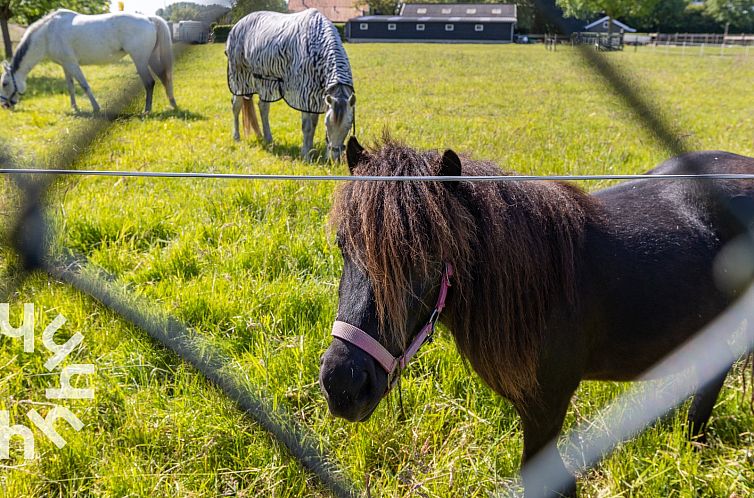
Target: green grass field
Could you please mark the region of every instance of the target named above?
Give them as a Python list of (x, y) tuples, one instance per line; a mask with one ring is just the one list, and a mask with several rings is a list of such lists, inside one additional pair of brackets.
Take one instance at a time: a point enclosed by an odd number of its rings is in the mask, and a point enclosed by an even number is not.
[[(78, 178), (61, 181), (48, 198), (57, 254), (88, 258), (89, 265), (115, 276), (113, 283), (160, 311), (176, 317), (232, 360), (228, 372), (264, 395), (319, 438), (350, 479), (376, 496), (506, 496), (517, 486), (522, 438), (515, 412), (464, 367), (447, 332), (421, 352), (402, 380), (404, 420), (395, 399), (384, 403), (366, 424), (354, 425), (331, 418), (317, 384), (318, 359), (329, 343), (341, 260), (326, 225), (333, 184), (267, 182)], [(57, 422), (69, 445), (59, 450), (37, 433), (39, 459), (23, 462), (18, 444), (12, 445), (12, 458), (0, 464), (0, 496), (175, 496), (327, 496), (326, 490), (268, 435), (190, 367), (128, 323), (76, 291), (44, 275), (34, 275), (12, 299), (12, 316), (19, 317), (22, 302), (35, 302), (39, 348), (42, 329), (60, 312), (68, 319), (61, 335), (83, 332), (85, 340), (68, 361), (96, 364), (95, 399), (64, 403), (87, 425), (78, 433)], [(639, 173), (669, 156), (620, 99), (588, 70), (571, 48), (550, 53), (538, 46), (407, 45), (347, 45), (356, 80), (359, 140), (371, 144), (386, 130), (415, 147), (455, 150), (526, 174)], [(301, 139), (299, 114), (278, 102), (271, 110), (275, 146), (267, 149), (254, 140), (234, 143), (222, 45), (194, 46), (180, 59), (175, 75), (179, 112), (169, 111), (161, 86), (156, 89), (155, 113), (141, 117), (142, 96), (77, 160), (76, 167), (133, 170), (313, 174), (343, 174), (346, 166), (300, 162), (296, 157)], [(712, 420), (708, 445), (699, 452), (683, 438), (682, 413), (630, 442), (578, 481), (584, 497), (745, 497), (754, 495), (754, 418), (743, 391), (741, 366), (728, 380)], [(754, 58), (738, 52), (728, 56), (681, 57), (645, 49), (609, 55), (692, 149), (721, 149), (754, 156)], [(71, 114), (60, 67), (44, 64), (31, 73), (27, 95), (15, 112), (3, 112), (0, 135), (22, 163), (54, 166), (59, 155), (70, 150), (69, 137), (93, 118)], [(9, 410), (12, 422), (24, 423), (28, 409), (45, 412), (44, 388), (58, 383), (42, 365), (47, 356), (24, 353), (20, 339), (0, 338), (0, 409)], [(565, 427), (591, 419), (627, 386), (607, 383), (584, 383), (575, 397)], [(135, 72), (129, 62), (84, 70), (104, 107)], [(0, 210), (7, 223), (15, 193), (7, 186)], [(325, 131), (319, 126), (316, 142), (322, 152)], [(2, 267), (11, 268), (12, 258), (5, 250)]]

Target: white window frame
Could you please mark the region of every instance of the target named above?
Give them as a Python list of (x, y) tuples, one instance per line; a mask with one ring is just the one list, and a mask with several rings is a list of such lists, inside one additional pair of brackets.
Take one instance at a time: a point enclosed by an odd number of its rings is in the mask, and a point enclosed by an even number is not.
[(498, 8), (493, 8), (491, 11), (492, 14), (498, 15), (502, 14), (502, 9)]
[(445, 30), (446, 32), (450, 32), (454, 31), (454, 24), (445, 24)]
[(609, 25), (609, 21), (604, 21), (603, 23), (603, 27), (604, 29), (608, 29)]
[(360, 23), (359, 28), (362, 31), (367, 31), (369, 26), (368, 23)]
[(477, 10), (476, 8), (467, 8), (466, 10), (466, 14), (476, 14)]
[(416, 24), (416, 30), (419, 31), (425, 31), (425, 24)]
[(417, 14), (425, 14), (427, 13), (427, 9), (425, 8), (418, 8), (417, 10)]
[(396, 31), (397, 28), (395, 23), (389, 23), (387, 26), (388, 31)]
[(441, 10), (442, 14), (451, 14), (452, 12), (452, 8), (442, 8)]
[(475, 32), (483, 32), (484, 30), (484, 25), (482, 24), (475, 24), (474, 28)]

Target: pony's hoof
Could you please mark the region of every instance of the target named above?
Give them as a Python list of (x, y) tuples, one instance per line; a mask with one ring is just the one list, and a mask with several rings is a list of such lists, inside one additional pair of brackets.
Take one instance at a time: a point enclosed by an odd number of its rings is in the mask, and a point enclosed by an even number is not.
[(240, 142), (240, 135), (233, 135), (233, 140), (236, 142)]

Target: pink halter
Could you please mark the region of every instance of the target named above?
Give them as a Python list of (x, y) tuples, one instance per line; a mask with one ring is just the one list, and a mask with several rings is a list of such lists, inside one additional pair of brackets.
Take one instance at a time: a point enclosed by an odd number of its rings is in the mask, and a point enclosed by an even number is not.
[(402, 371), (424, 343), (431, 341), (435, 328), (436, 323), (444, 307), (450, 283), (450, 278), (454, 272), (451, 263), (445, 263), (437, 303), (427, 323), (414, 339), (402, 356), (396, 358), (379, 342), (361, 329), (345, 322), (335, 321), (333, 325), (332, 335), (348, 342), (358, 347), (373, 357), (382, 367), (388, 375), (388, 387), (386, 394), (395, 385)]

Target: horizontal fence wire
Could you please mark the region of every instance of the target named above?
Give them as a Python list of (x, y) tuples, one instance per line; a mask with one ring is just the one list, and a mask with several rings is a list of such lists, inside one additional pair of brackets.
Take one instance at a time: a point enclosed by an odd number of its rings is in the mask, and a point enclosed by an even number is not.
[(665, 181), (676, 180), (754, 180), (754, 174), (717, 174), (713, 173), (699, 174), (615, 174), (593, 175), (515, 175), (469, 176), (397, 176), (341, 175), (291, 175), (189, 172), (93, 170), (42, 169), (24, 168), (4, 168), (0, 170), (0, 175), (16, 176), (41, 175), (112, 177), (120, 178), (125, 177), (141, 178), (243, 180), (258, 181), (343, 182), (498, 182), (525, 181), (603, 181), (660, 180)]
[[(46, 191), (58, 177), (65, 175), (158, 178), (192, 178), (269, 181), (431, 181), (444, 182), (466, 181), (475, 182), (527, 181), (658, 180), (752, 180), (754, 175), (693, 174), (698, 165), (688, 161), (688, 175), (553, 175), (543, 176), (521, 175), (478, 177), (411, 177), (266, 175), (178, 172), (149, 172), (90, 170), (73, 169), (74, 162), (115, 119), (93, 121), (55, 160), (58, 169), (4, 168), (0, 174), (12, 176), (23, 195), (17, 210), (17, 218), (6, 243), (16, 249), (21, 260), (21, 268), (6, 275), (4, 290), (8, 296), (21, 285), (30, 270), (41, 269), (93, 297), (120, 315), (123, 319), (145, 331), (195, 367), (237, 402), (242, 409), (280, 440), (299, 461), (316, 475), (336, 496), (351, 496), (355, 490), (342, 475), (294, 424), (292, 434), (286, 434), (286, 426), (276, 423), (276, 416), (257, 404), (248, 404), (253, 398), (212, 369), (218, 365), (215, 357), (208, 353), (188, 348), (182, 326), (171, 321), (164, 322), (141, 311), (123, 295), (109, 291), (97, 280), (47, 262), (48, 248), (43, 245), (49, 221), (44, 215)], [(737, 321), (753, 319), (754, 296), (750, 290), (740, 302), (729, 310), (693, 343), (676, 352), (646, 375), (663, 374), (671, 362), (680, 361), (690, 365), (703, 354), (706, 362), (712, 355), (715, 359), (707, 375), (697, 376), (678, 382), (676, 389), (666, 396), (654, 397), (655, 401), (637, 401), (635, 393), (621, 397), (605, 411), (607, 430), (580, 427), (569, 434), (570, 441), (586, 439), (593, 442), (579, 454), (584, 463), (579, 468), (583, 470), (598, 464), (618, 443), (634, 435), (676, 406), (692, 392), (694, 382), (704, 383), (706, 377), (712, 378), (725, 368), (731, 352), (715, 348), (725, 343), (717, 334)], [(647, 130), (674, 155), (681, 155), (685, 150), (683, 142), (644, 99), (628, 84), (626, 79), (605, 56), (587, 47), (579, 47), (579, 52), (595, 72), (612, 87)], [(142, 90), (136, 82), (113, 109), (116, 117)], [(544, 482), (557, 486), (547, 481), (548, 465), (534, 458), (523, 470), (543, 477)], [(569, 32), (545, 1), (535, 0), (535, 4), (550, 18), (550, 22)], [(741, 354), (752, 350), (751, 338), (734, 349)], [(46, 176), (45, 180), (27, 177), (31, 175)], [(630, 411), (629, 421), (625, 420), (626, 409)]]

